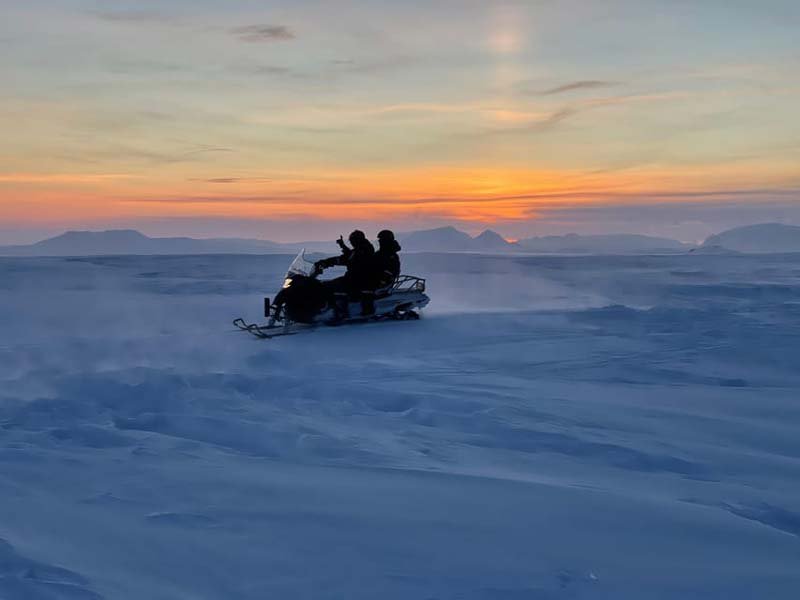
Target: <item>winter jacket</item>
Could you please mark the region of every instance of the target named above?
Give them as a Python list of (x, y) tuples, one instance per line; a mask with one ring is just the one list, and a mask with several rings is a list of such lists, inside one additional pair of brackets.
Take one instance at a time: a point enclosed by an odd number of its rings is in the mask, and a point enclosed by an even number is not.
[(381, 242), (379, 250), (375, 253), (374, 262), (374, 270), (376, 281), (377, 288), (385, 287), (391, 284), (396, 280), (400, 273), (401, 268), (398, 253), (401, 248), (397, 241), (392, 240), (386, 243)]
[(345, 266), (347, 270), (345, 276), (350, 287), (355, 290), (369, 289), (373, 278), (375, 250), (371, 243), (366, 240), (352, 249), (345, 246), (342, 249), (342, 255), (321, 260), (317, 264), (324, 268), (336, 265)]

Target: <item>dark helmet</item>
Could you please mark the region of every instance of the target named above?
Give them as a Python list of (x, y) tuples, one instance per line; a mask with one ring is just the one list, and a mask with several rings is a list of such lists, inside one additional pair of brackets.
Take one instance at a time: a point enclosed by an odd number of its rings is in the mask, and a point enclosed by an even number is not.
[(364, 232), (360, 230), (354, 230), (349, 236), (349, 240), (351, 245), (355, 246), (363, 243), (367, 241)]
[(391, 252), (398, 252), (402, 249), (399, 244), (396, 240), (393, 232), (389, 230), (383, 230), (378, 233), (378, 239), (380, 247)]

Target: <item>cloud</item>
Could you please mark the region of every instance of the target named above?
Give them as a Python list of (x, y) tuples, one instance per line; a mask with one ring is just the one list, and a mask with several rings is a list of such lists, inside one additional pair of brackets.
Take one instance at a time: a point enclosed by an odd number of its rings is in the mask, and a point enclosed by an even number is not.
[(407, 55), (396, 55), (383, 58), (362, 60), (346, 59), (334, 59), (327, 62), (335, 70), (333, 72), (355, 74), (365, 74), (382, 73), (410, 67), (423, 62), (419, 57)]
[(128, 162), (132, 164), (160, 165), (211, 161), (210, 156), (220, 153), (234, 153), (235, 149), (204, 144), (182, 143), (183, 148), (158, 150), (145, 146), (116, 141), (110, 141), (106, 144), (94, 147), (85, 151), (52, 155), (60, 159), (73, 163), (92, 164)]
[(564, 107), (550, 114), (543, 120), (534, 124), (529, 128), (537, 130), (545, 129), (553, 126), (565, 120), (579, 112), (575, 109), (570, 107)]
[(155, 73), (160, 74), (170, 74), (189, 71), (191, 67), (175, 63), (157, 60), (125, 58), (112, 58), (106, 63), (108, 72), (126, 75), (151, 74)]
[[(588, 190), (572, 190), (473, 197), (467, 196), (422, 196), (411, 198), (375, 195), (371, 194), (319, 196), (303, 202), (310, 213), (314, 207), (327, 206), (381, 206), (400, 207), (442, 205), (487, 205), (517, 202), (534, 210), (560, 210), (569, 211), (577, 209), (588, 212), (592, 210), (605, 211), (613, 207), (624, 211), (625, 207), (643, 209), (656, 207), (708, 205), (719, 206), (742, 203), (754, 207), (788, 198), (789, 204), (800, 210), (800, 206), (793, 200), (800, 195), (800, 189), (791, 187), (769, 188), (669, 191), (632, 192), (609, 190), (594, 191)], [(267, 195), (223, 195), (138, 196), (128, 200), (135, 203), (188, 204), (248, 204), (283, 205), (288, 202), (296, 202), (298, 194), (307, 194), (308, 190), (298, 189)], [(261, 178), (249, 178), (223, 177), (205, 180), (214, 183), (230, 183)], [(263, 181), (274, 181), (264, 177)]]
[(182, 154), (189, 156), (188, 155), (207, 153), (232, 152), (236, 151), (232, 148), (224, 147), (205, 144), (194, 144), (195, 148), (186, 151)]
[(6, 173), (0, 175), (0, 183), (43, 184), (87, 184), (107, 182), (124, 179), (133, 179), (135, 176), (128, 174), (82, 174), (74, 173), (64, 174), (42, 173)]
[(271, 178), (261, 177), (217, 177), (213, 178), (191, 178), (189, 181), (219, 184), (233, 184), (243, 182), (270, 182), (275, 181)]
[(581, 80), (562, 85), (539, 92), (540, 95), (554, 95), (572, 91), (611, 87), (619, 84), (615, 83), (617, 82), (596, 80)]
[(272, 42), (287, 41), (295, 39), (296, 35), (287, 26), (280, 25), (256, 24), (251, 25), (236, 27), (229, 30), (231, 34), (238, 38), (240, 41), (253, 43)]
[(498, 119), (510, 123), (518, 123), (512, 126), (503, 125), (485, 129), (476, 132), (455, 134), (451, 137), (455, 139), (480, 139), (501, 136), (529, 135), (549, 132), (560, 124), (588, 111), (601, 108), (625, 106), (638, 103), (655, 102), (662, 102), (688, 98), (692, 96), (685, 92), (669, 92), (667, 93), (603, 97), (578, 100), (548, 113), (530, 113), (530, 118), (511, 119)]
[(568, 106), (557, 109), (551, 112), (538, 115), (533, 120), (520, 125), (516, 124), (512, 126), (505, 125), (482, 129), (476, 132), (454, 134), (451, 139), (474, 140), (499, 137), (527, 135), (543, 133), (547, 132), (554, 128), (561, 123), (569, 119), (580, 112), (577, 108)]
[(122, 24), (175, 24), (178, 22), (175, 17), (161, 13), (152, 11), (99, 11), (93, 13), (95, 17), (106, 22)]
[(200, 182), (221, 184), (236, 183), (243, 180), (242, 178), (223, 177), (219, 178), (201, 179), (193, 178), (189, 181), (195, 181)]
[(299, 75), (287, 67), (271, 65), (263, 65), (252, 68), (252, 72), (256, 74), (263, 75), (286, 76), (299, 77)]

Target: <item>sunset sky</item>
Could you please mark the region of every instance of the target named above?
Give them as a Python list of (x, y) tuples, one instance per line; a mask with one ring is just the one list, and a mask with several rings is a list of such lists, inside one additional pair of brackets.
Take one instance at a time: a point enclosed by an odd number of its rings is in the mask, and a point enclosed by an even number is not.
[(510, 237), (567, 232), (633, 231), (662, 234), (692, 241), (727, 226), (762, 221), (800, 222), (800, 3), (794, 0), (625, 0), (286, 2), (227, 0), (91, 1), (79, 0), (0, 0), (0, 244), (29, 241), (69, 228), (136, 227), (150, 234), (237, 235), (283, 240), (337, 235), (356, 226), (407, 229), (453, 224), (475, 233), (488, 226)]

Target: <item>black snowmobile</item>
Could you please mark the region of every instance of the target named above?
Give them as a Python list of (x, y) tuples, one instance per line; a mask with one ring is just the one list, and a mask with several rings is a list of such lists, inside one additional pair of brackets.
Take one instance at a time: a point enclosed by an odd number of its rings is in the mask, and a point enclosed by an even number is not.
[(263, 339), (296, 333), (320, 325), (334, 325), (385, 320), (410, 320), (419, 318), (418, 310), (426, 306), (430, 299), (425, 293), (425, 279), (402, 274), (391, 284), (368, 294), (375, 294), (370, 303), (375, 309), (368, 315), (362, 315), (362, 300), (355, 301), (338, 293), (335, 298), (326, 290), (324, 281), (318, 278), (321, 272), (314, 264), (306, 260), (303, 249), (290, 265), (281, 288), (272, 304), (269, 297), (264, 298), (264, 313), (268, 321), (262, 325), (246, 323), (241, 317), (232, 322), (238, 328)]

